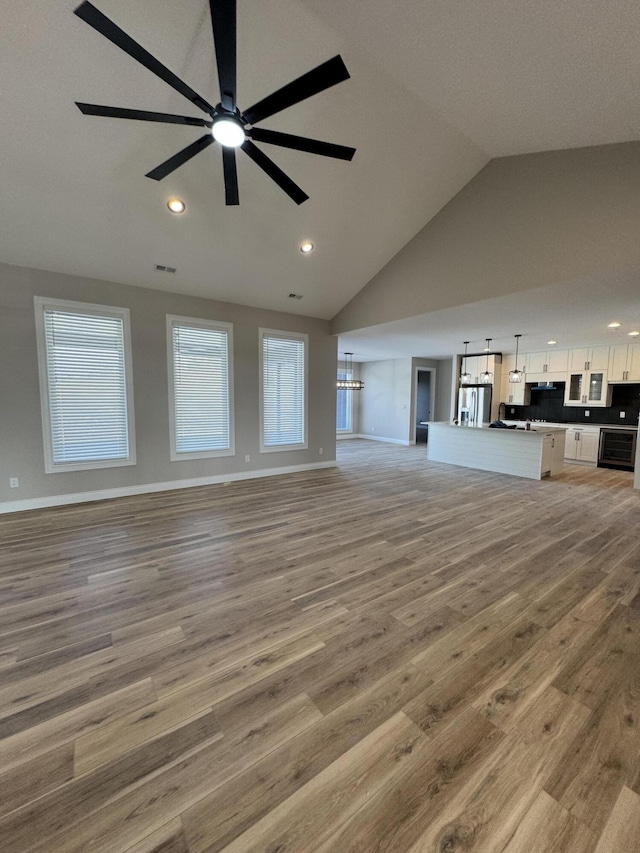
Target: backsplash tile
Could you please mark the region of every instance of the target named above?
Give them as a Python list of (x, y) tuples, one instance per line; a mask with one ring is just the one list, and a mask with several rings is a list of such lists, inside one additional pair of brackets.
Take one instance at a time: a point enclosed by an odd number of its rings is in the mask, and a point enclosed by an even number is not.
[[(532, 420), (541, 420), (552, 422), (611, 424), (637, 426), (640, 412), (640, 384), (613, 385), (611, 407), (567, 407), (563, 406), (564, 392), (564, 384), (559, 382), (554, 390), (538, 391), (532, 389), (530, 406), (516, 406), (507, 404), (505, 419)], [(585, 414), (586, 408), (591, 412), (589, 418)], [(620, 417), (621, 412), (625, 412), (625, 418)]]

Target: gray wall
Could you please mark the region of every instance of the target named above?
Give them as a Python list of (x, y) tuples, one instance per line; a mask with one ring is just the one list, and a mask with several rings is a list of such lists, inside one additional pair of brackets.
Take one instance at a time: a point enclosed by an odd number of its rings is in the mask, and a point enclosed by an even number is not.
[(411, 391), (412, 377), (412, 360), (408, 358), (369, 362), (361, 364), (361, 377), (365, 383), (365, 389), (361, 393), (360, 410), (360, 434), (393, 439), (408, 443), (410, 434)]
[[(327, 322), (294, 315), (260, 310), (204, 299), (0, 264), (0, 480), (0, 502), (118, 488), (330, 461), (335, 459), (335, 409), (336, 339), (330, 335)], [(137, 454), (137, 465), (131, 466), (45, 475), (33, 295), (130, 308)], [(226, 321), (234, 324), (234, 361), (236, 456), (170, 462), (169, 437), (166, 335), (166, 314)], [(309, 334), (308, 450), (259, 454), (259, 423), (258, 328), (263, 327)], [(9, 489), (8, 477), (19, 477), (20, 488)], [(246, 453), (251, 457), (250, 464), (244, 461)]]
[(417, 367), (432, 368), (431, 391), (436, 391), (432, 401), (432, 420), (448, 420), (450, 416), (452, 367), (450, 359), (436, 360), (417, 358), (403, 358), (398, 359), (361, 363), (361, 377), (365, 382), (365, 388), (360, 393), (360, 418), (358, 431), (362, 435), (408, 442), (414, 438), (413, 427), (415, 420), (415, 384)]
[(621, 144), (493, 159), (332, 319), (332, 331), (336, 334), (502, 295), (636, 267), (640, 261), (640, 142)]
[(438, 360), (438, 376), (436, 390), (436, 408), (434, 420), (445, 421), (453, 420), (455, 409), (454, 405), (457, 401), (458, 375), (454, 368), (455, 358)]

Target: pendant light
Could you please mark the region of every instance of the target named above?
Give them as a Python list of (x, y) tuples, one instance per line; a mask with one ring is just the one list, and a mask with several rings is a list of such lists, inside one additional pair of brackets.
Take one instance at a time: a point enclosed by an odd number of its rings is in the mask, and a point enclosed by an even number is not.
[(509, 371), (509, 383), (521, 383), (523, 380), (523, 372), (518, 369), (518, 349), (520, 334), (513, 335), (516, 339), (516, 347), (515, 364), (515, 368)]
[(472, 379), (471, 374), (466, 371), (466, 366), (467, 350), (469, 341), (464, 341), (465, 351), (462, 361), (462, 371), (460, 377), (460, 385), (467, 385), (471, 383)]
[[(358, 380), (352, 378), (350, 379), (337, 379), (336, 386), (338, 390), (346, 390), (350, 391), (357, 390), (362, 390), (364, 387), (364, 382), (358, 379)], [(344, 360), (345, 372), (349, 374), (353, 377), (353, 360), (352, 362), (353, 353), (348, 353), (344, 352)]]
[(491, 384), (493, 380), (493, 373), (489, 371), (489, 354), (491, 350), (490, 344), (492, 339), (487, 337), (487, 345), (485, 348), (486, 353), (487, 351), (486, 369), (480, 376), (480, 383), (485, 384)]

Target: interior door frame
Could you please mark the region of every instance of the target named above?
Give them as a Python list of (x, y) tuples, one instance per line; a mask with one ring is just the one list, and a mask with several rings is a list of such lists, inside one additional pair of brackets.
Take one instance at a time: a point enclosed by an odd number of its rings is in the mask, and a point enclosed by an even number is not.
[(430, 419), (434, 420), (436, 377), (436, 368), (432, 367), (415, 366), (412, 378), (413, 393), (411, 397), (410, 418), (411, 416), (409, 439), (409, 444), (416, 445), (416, 431), (417, 425), (416, 421), (418, 386), (418, 375), (422, 372), (430, 374)]

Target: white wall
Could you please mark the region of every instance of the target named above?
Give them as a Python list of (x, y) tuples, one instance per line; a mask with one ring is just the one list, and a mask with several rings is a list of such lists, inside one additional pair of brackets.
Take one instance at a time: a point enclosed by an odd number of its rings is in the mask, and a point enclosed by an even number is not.
[[(335, 459), (335, 415), (336, 339), (330, 335), (326, 321), (118, 284), (4, 265), (0, 265), (0, 490), (0, 512), (9, 502), (81, 494), (98, 490), (134, 490), (145, 485), (214, 477), (229, 478), (286, 467), (330, 463)], [(49, 474), (45, 474), (35, 329), (34, 295), (130, 308), (137, 460), (134, 466)], [(172, 462), (169, 455), (169, 434), (166, 335), (166, 314), (217, 320), (234, 323), (235, 456)], [(259, 389), (258, 332), (259, 326), (309, 334), (308, 449), (260, 454), (259, 449)], [(19, 477), (20, 488), (9, 489), (9, 477)]]

